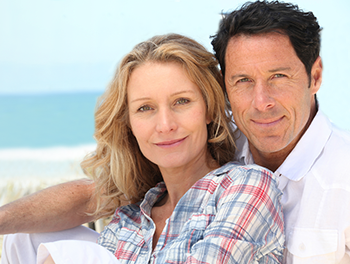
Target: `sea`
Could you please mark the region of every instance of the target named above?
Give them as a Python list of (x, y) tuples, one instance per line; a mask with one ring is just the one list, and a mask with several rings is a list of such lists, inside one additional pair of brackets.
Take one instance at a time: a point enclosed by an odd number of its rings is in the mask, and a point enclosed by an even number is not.
[(53, 94), (27, 95), (0, 95), (0, 205), (4, 204), (18, 198), (54, 184), (86, 177), (80, 167), (80, 163), (88, 153), (94, 151), (96, 143), (93, 137), (94, 129), (94, 111), (98, 98), (102, 93)]
[[(19, 95), (0, 95), (0, 206), (21, 197), (55, 184), (86, 177), (80, 167), (80, 163), (86, 155), (95, 150), (96, 143), (93, 137), (94, 129), (94, 111), (98, 98), (103, 91), (91, 93), (43, 94)], [(323, 107), (330, 118), (338, 117), (340, 112), (347, 117), (350, 112), (350, 107), (345, 107), (342, 112), (334, 109), (334, 104), (329, 107)], [(350, 119), (340, 117), (341, 124), (345, 129), (350, 129)], [(325, 101), (321, 96), (321, 102)]]

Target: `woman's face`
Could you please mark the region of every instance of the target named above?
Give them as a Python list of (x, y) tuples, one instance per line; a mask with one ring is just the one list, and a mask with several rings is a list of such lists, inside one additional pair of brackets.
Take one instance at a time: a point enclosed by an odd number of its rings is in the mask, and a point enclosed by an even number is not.
[(207, 147), (207, 125), (210, 121), (207, 117), (206, 105), (200, 90), (198, 86), (189, 79), (185, 71), (181, 65), (176, 63), (166, 63), (146, 62), (132, 71), (127, 88), (128, 97), (129, 115), (132, 131), (144, 156), (151, 161), (159, 166), (160, 170), (167, 169), (180, 169), (206, 163)]

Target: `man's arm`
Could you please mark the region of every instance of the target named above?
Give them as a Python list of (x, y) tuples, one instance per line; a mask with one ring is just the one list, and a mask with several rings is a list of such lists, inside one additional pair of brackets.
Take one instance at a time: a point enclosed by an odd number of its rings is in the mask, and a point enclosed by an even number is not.
[(94, 190), (94, 184), (92, 180), (82, 179), (53, 186), (0, 207), (0, 234), (23, 233), (28, 233), (51, 232), (72, 228), (87, 222), (93, 221), (96, 217), (85, 214), (94, 212), (96, 204), (91, 198)]

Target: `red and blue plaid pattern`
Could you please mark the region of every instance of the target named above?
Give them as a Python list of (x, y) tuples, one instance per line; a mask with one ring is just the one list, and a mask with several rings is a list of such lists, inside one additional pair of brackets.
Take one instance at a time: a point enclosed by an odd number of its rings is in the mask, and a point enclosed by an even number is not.
[(280, 202), (281, 192), (278, 188), (277, 180), (271, 172), (256, 165), (240, 166), (234, 163), (229, 163), (209, 173), (190, 188), (180, 200), (167, 222), (154, 251), (152, 253), (152, 242), (155, 226), (150, 216), (151, 208), (164, 194), (166, 190), (165, 184), (161, 183), (147, 192), (144, 199), (141, 203), (117, 208), (112, 221), (101, 234), (98, 243), (109, 250), (123, 263), (221, 263), (281, 263), (283, 258), (284, 238), (283, 232), (284, 228), (282, 209)]

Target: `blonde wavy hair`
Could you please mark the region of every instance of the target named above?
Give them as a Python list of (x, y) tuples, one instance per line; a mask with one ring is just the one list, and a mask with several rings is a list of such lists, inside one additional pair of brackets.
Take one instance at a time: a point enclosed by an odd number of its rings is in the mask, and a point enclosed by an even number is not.
[(186, 71), (190, 79), (200, 88), (207, 107), (208, 116), (212, 121), (208, 126), (208, 151), (220, 166), (234, 159), (235, 146), (233, 137), (232, 120), (228, 99), (224, 96), (222, 80), (215, 57), (201, 45), (192, 39), (176, 34), (168, 34), (154, 37), (135, 46), (132, 51), (125, 56), (120, 63), (109, 87), (101, 97), (97, 105), (95, 115), (95, 131), (94, 136), (97, 142), (97, 148), (95, 152), (87, 156), (81, 164), (85, 173), (95, 181), (95, 193), (97, 204), (95, 214), (101, 217), (113, 214), (116, 208), (122, 204), (140, 202), (147, 191), (158, 183), (162, 181), (162, 176), (157, 166), (144, 157), (140, 150), (136, 140), (131, 131), (129, 123), (127, 97), (127, 86), (132, 71), (137, 67), (146, 62), (158, 62), (162, 63), (173, 62), (181, 64)]

